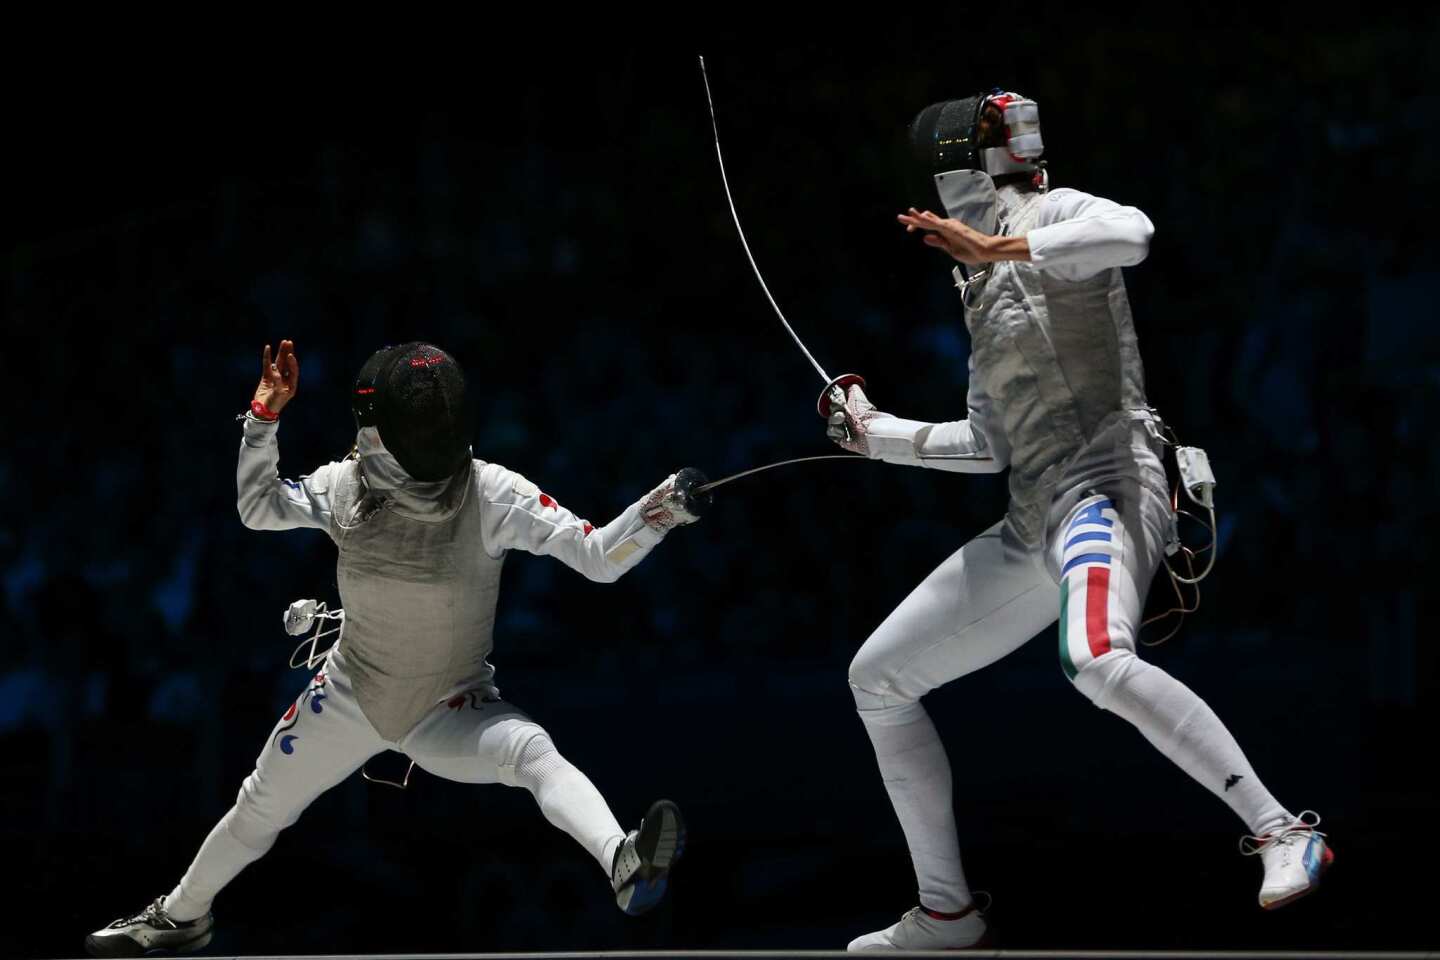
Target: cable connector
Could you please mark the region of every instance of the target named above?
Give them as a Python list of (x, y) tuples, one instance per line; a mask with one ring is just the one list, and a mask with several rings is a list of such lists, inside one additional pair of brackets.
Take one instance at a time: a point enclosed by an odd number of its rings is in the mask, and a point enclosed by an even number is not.
[(1191, 499), (1208, 509), (1214, 509), (1213, 491), (1216, 485), (1216, 480), (1207, 455), (1203, 448), (1180, 446), (1175, 449), (1176, 460), (1183, 484)]
[[(284, 625), (286, 633), (292, 636), (302, 636), (314, 627), (314, 632), (306, 639), (302, 639), (290, 656), (289, 665), (293, 668), (304, 666), (309, 669), (313, 669), (324, 660), (334, 642), (323, 649), (318, 648), (319, 641), (339, 634), (343, 628), (344, 610), (328, 611), (326, 603), (311, 599), (293, 601), (284, 614)], [(302, 661), (298, 658), (308, 643), (309, 651)], [(327, 626), (327, 621), (332, 621), (334, 626)]]

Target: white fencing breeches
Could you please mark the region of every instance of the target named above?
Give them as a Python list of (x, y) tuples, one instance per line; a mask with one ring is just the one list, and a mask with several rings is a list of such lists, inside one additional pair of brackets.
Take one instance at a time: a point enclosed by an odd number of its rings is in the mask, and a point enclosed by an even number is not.
[(548, 821), (574, 837), (598, 861), (608, 878), (613, 854), (625, 836), (606, 803), (589, 779), (557, 752), (545, 731), (514, 706), (486, 695), (491, 688), (462, 693), (440, 704), (397, 743), (383, 740), (363, 715), (343, 668), (343, 660), (334, 652), (277, 724), (232, 807), (209, 834), (183, 878), (166, 899), (166, 908), (176, 920), (191, 919), (205, 914), (216, 896), (243, 868), (268, 852), (282, 829), (289, 827), (316, 798), (360, 768), (369, 758), (391, 748), (406, 754), (428, 772), (452, 780), (475, 784), (496, 783), (524, 787), (534, 795)]
[(890, 614), (861, 647), (850, 668), (850, 686), (909, 847), (923, 907), (942, 912), (958, 912), (971, 901), (960, 862), (952, 799), (950, 767), (943, 746), (919, 698), (933, 689), (1000, 659), (1060, 618), (1060, 658), (1063, 671), (1094, 703), (1131, 721), (1149, 741), (1229, 805), (1256, 833), (1288, 816), (1256, 777), (1235, 741), (1207, 705), (1179, 681), (1135, 656), (1135, 642), (1147, 591), (1162, 557), (1169, 519), (1169, 504), (1134, 481), (1115, 481), (1081, 500), (1066, 516), (1053, 518), (1045, 552), (1027, 549), (1005, 522), (992, 526), (944, 561)]

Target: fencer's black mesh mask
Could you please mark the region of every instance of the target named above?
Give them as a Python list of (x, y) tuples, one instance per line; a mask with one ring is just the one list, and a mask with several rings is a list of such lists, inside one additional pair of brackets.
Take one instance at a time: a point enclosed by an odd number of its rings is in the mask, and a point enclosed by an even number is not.
[(976, 140), (981, 112), (987, 96), (975, 96), (937, 103), (925, 107), (911, 124), (910, 137), (916, 159), (926, 177), (939, 173), (960, 169), (980, 170), (979, 145)]
[(412, 478), (427, 482), (445, 480), (462, 467), (470, 457), (471, 420), (468, 407), (464, 374), (452, 356), (434, 345), (418, 342), (382, 348), (368, 359), (358, 374), (352, 396), (352, 409), (358, 429), (375, 426), (385, 447)]
[[(1013, 175), (1036, 172), (1038, 159), (1043, 153), (1037, 104), (1024, 95), (995, 88), (989, 93), (933, 104), (921, 111), (911, 125), (910, 140), (919, 165), (927, 176), (959, 170), (973, 170), (983, 172), (1000, 182), (1004, 179), (1018, 179)], [(992, 107), (993, 125), (982, 131), (981, 119), (987, 107)]]
[[(932, 104), (920, 112), (911, 125), (910, 138), (921, 180), (938, 193), (948, 216), (988, 235), (997, 228), (997, 186), (1028, 183), (1041, 192), (1048, 190), (1048, 175), (1045, 169), (1037, 103), (1021, 95), (996, 89), (990, 93)], [(911, 190), (921, 192), (919, 182)]]

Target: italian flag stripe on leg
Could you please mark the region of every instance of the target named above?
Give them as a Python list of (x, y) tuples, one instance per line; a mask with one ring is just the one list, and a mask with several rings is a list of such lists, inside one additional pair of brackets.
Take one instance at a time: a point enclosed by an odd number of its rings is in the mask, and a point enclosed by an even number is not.
[(1086, 586), (1086, 631), (1091, 657), (1097, 658), (1110, 651), (1111, 647), (1108, 627), (1109, 571), (1108, 566), (1098, 564), (1089, 568)]

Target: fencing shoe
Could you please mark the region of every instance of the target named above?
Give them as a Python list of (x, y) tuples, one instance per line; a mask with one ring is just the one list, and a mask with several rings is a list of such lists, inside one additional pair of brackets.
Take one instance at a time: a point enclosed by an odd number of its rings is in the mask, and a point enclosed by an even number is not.
[(925, 951), (963, 949), (988, 945), (988, 928), (983, 916), (972, 903), (957, 914), (939, 914), (918, 906), (905, 913), (897, 923), (885, 929), (861, 936), (850, 942), (847, 949), (851, 951), (883, 950), (898, 951)]
[(686, 836), (685, 825), (676, 804), (667, 800), (660, 800), (651, 805), (638, 829), (630, 832), (617, 850), (612, 866), (611, 879), (618, 907), (627, 914), (640, 915), (655, 907), (663, 897), (667, 887), (668, 872), (684, 851)]
[(1264, 877), (1258, 900), (1263, 909), (1274, 909), (1292, 902), (1317, 888), (1321, 877), (1334, 861), (1334, 852), (1328, 847), (1325, 834), (1315, 829), (1321, 820), (1317, 813), (1306, 810), (1284, 827), (1261, 836), (1244, 836), (1240, 842), (1241, 852), (1246, 855), (1259, 855), (1264, 867)]
[(207, 912), (204, 916), (188, 921), (178, 921), (168, 915), (163, 906), (164, 898), (158, 898), (139, 914), (117, 920), (86, 938), (86, 950), (93, 957), (140, 957), (151, 951), (164, 950), (181, 953), (197, 950), (207, 945), (212, 937), (213, 915)]

